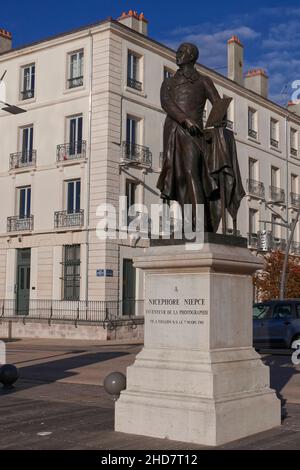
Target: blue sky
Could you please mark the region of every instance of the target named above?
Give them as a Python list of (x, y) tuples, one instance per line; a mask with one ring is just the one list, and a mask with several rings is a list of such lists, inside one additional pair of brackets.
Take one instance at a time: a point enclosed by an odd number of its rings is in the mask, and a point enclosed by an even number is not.
[(13, 33), (15, 47), (100, 20), (110, 16), (116, 18), (124, 11), (131, 9), (144, 13), (149, 22), (149, 36), (174, 48), (181, 42), (185, 40), (196, 43), (200, 50), (200, 62), (226, 75), (226, 41), (233, 34), (237, 34), (245, 46), (245, 70), (255, 67), (264, 67), (270, 76), (270, 97), (284, 106), (291, 97), (292, 92), (291, 83), (300, 78), (300, 0), (262, 1), (255, 0), (247, 1), (207, 1), (195, 0), (191, 1), (163, 0), (124, 1), (118, 0), (87, 0), (83, 1), (73, 0), (29, 0), (25, 2), (15, 1), (5, 2), (0, 18), (0, 27), (7, 29)]

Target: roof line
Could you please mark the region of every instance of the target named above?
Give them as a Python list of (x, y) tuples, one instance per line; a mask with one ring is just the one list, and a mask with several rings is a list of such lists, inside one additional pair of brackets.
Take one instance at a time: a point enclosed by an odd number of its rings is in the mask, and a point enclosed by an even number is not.
[[(0, 58), (7, 54), (34, 46), (49, 41), (62, 37), (66, 36), (98, 26), (109, 22), (114, 24), (123, 29), (125, 29), (169, 51), (175, 55), (175, 50), (156, 40), (125, 25), (109, 16), (103, 20), (96, 22), (61, 33), (56, 34), (40, 40), (20, 46), (16, 48), (13, 48), (0, 54)], [(215, 70), (208, 67), (198, 62), (197, 63), (198, 66), (207, 71), (216, 75), (227, 82), (244, 91), (245, 90), (256, 97), (274, 105), (284, 111), (296, 118), (300, 117), (298, 116), (287, 108), (243, 86), (223, 75)]]

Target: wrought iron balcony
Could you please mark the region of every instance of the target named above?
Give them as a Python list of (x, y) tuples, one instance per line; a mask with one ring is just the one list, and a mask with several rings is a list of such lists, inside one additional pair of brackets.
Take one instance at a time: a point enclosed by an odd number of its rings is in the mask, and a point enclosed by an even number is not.
[(229, 129), (233, 130), (234, 125), (233, 121), (232, 121), (228, 119), (227, 118), (227, 123), (226, 127)]
[(286, 249), (286, 240), (281, 238), (275, 237), (273, 235), (271, 245), (271, 249), (274, 250), (285, 251)]
[(77, 212), (69, 212), (67, 210), (63, 211), (55, 211), (54, 214), (54, 228), (71, 227), (79, 227), (83, 226), (84, 222), (84, 210), (81, 210)]
[(7, 232), (29, 231), (33, 230), (33, 223), (34, 219), (33, 215), (26, 217), (16, 216), (12, 216), (7, 218)]
[(135, 89), (139, 91), (142, 91), (142, 83), (139, 81), (133, 78), (129, 77), (127, 77), (127, 86), (131, 88)]
[(279, 141), (275, 139), (271, 138), (270, 141), (270, 145), (273, 147), (278, 148), (279, 146)]
[(283, 189), (275, 187), (276, 186), (270, 186), (270, 197), (271, 201), (275, 203), (279, 203), (284, 204), (285, 202), (285, 193)]
[(151, 166), (152, 162), (152, 153), (148, 147), (139, 145), (124, 141), (122, 145), (122, 160), (127, 163), (132, 163), (140, 165)]
[(83, 85), (83, 76), (79, 76), (77, 77), (69, 78), (68, 81), (68, 89), (78, 87)]
[(21, 91), (22, 100), (24, 100), (34, 98), (34, 89), (28, 89)]
[(61, 162), (65, 161), (78, 159), (85, 158), (86, 156), (86, 140), (83, 140), (79, 141), (62, 144), (57, 146), (57, 161)]
[(248, 136), (253, 138), (256, 139), (257, 139), (258, 134), (257, 131), (249, 128), (248, 131)]
[(36, 150), (25, 150), (27, 151), (23, 151), (15, 153), (10, 154), (9, 165), (10, 170), (22, 168), (27, 167), (34, 167), (36, 164)]
[(263, 183), (262, 182), (251, 179), (248, 179), (247, 182), (247, 188), (249, 195), (262, 199), (266, 198), (265, 197), (265, 188)]
[(300, 242), (292, 241), (291, 248), (291, 252), (296, 255), (300, 255)]
[(297, 207), (299, 207), (300, 209), (300, 194), (292, 192), (290, 194), (291, 201), (291, 205)]
[(298, 150), (295, 148), (291, 147), (290, 150), (291, 155), (295, 156), (296, 158), (298, 154)]
[(259, 246), (259, 235), (256, 233), (248, 233), (248, 246), (254, 249), (257, 249)]

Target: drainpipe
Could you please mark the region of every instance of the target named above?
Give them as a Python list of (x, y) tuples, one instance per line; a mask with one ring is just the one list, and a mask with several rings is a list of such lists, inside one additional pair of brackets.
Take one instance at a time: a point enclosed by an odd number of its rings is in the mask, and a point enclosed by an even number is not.
[(85, 224), (85, 233), (86, 255), (85, 285), (85, 293), (86, 307), (88, 306), (88, 302), (89, 294), (88, 290), (89, 288), (89, 281), (88, 277), (89, 269), (89, 236), (90, 214), (90, 184), (91, 162), (91, 153), (92, 135), (92, 107), (93, 73), (93, 36), (90, 29), (89, 31), (90, 43), (90, 53), (89, 76), (89, 107), (88, 130), (88, 160), (87, 164), (86, 187), (86, 206), (85, 213), (86, 211)]

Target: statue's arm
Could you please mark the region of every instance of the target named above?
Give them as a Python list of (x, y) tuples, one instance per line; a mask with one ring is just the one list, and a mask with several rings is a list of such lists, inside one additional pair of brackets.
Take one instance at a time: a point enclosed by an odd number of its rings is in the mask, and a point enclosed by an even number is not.
[(171, 96), (169, 82), (168, 84), (168, 80), (164, 80), (164, 82), (162, 83), (160, 95), (161, 101), (161, 105), (164, 111), (174, 120), (181, 124), (182, 123), (187, 119), (187, 117), (184, 112), (180, 109), (174, 101)]
[(213, 82), (209, 77), (205, 77), (204, 83), (205, 83), (206, 94), (206, 98), (213, 104), (216, 101), (221, 98)]

